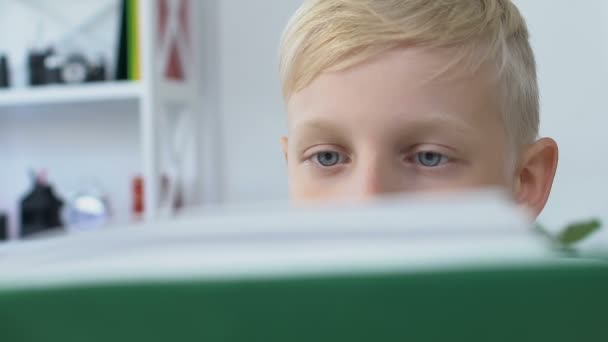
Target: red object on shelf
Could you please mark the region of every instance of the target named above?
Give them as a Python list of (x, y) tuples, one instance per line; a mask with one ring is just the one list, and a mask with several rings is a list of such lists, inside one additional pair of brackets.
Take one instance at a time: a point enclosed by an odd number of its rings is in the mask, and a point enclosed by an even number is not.
[(180, 56), (180, 52), (176, 40), (171, 43), (170, 53), (166, 71), (165, 76), (169, 79), (173, 80), (180, 81), (184, 80), (185, 78), (184, 70), (182, 66), (182, 60)]
[(133, 213), (135, 216), (139, 216), (143, 215), (144, 211), (144, 182), (142, 176), (138, 176), (133, 179), (132, 184), (133, 205), (132, 208)]
[(188, 0), (177, 0), (173, 2), (166, 0), (157, 0), (157, 21), (156, 21), (158, 45), (159, 52), (167, 59), (162, 67), (165, 79), (176, 81), (182, 81), (186, 80), (187, 69), (185, 64), (190, 56), (192, 47), (191, 40), (191, 31), (189, 14), (190, 4)]

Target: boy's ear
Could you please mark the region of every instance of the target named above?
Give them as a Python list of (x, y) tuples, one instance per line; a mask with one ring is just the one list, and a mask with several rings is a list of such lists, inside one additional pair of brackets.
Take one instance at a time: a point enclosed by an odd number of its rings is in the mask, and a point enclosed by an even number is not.
[(544, 138), (529, 146), (523, 151), (515, 177), (515, 197), (518, 203), (523, 204), (530, 209), (535, 218), (541, 213), (546, 204), (550, 193), (555, 175), (558, 162), (558, 146), (554, 140), (548, 138)]
[(284, 136), (280, 138), (280, 141), (283, 151), (286, 162), (288, 159), (288, 138), (285, 136)]

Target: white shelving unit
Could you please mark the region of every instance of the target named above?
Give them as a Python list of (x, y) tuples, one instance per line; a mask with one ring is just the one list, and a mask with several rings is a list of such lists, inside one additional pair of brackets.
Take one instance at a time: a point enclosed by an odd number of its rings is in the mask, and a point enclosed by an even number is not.
[(0, 108), (19, 107), (39, 105), (43, 106), (57, 104), (84, 104), (101, 101), (139, 100), (142, 94), (142, 85), (138, 82), (106, 82), (102, 83), (91, 83), (79, 85), (51, 85), (32, 88), (9, 90), (0, 91)]
[(92, 102), (101, 101), (136, 100), (140, 98), (142, 93), (142, 85), (138, 82), (108, 82), (106, 83), (90, 83), (79, 85), (52, 85), (33, 88), (9, 90), (0, 91), (0, 108), (9, 107), (60, 104), (80, 104), (85, 105)]
[[(202, 104), (199, 99), (200, 87), (199, 44), (200, 2), (196, 0), (139, 0), (138, 12), (139, 50), (141, 80), (135, 81), (94, 83), (79, 85), (55, 85), (6, 90), (0, 90), (0, 116), (11, 111), (26, 111), (31, 108), (43, 108), (46, 113), (53, 113), (54, 108), (77, 107), (79, 112), (95, 109), (101, 103), (135, 109), (139, 124), (139, 157), (142, 164), (140, 169), (144, 180), (145, 218), (149, 220), (175, 212), (180, 207), (199, 204), (200, 181), (198, 169), (200, 165), (200, 120)], [(175, 62), (176, 51), (181, 69), (177, 77), (167, 72), (168, 63)], [(162, 178), (168, 178), (168, 183), (161, 189)], [(86, 120), (86, 114), (80, 120)]]

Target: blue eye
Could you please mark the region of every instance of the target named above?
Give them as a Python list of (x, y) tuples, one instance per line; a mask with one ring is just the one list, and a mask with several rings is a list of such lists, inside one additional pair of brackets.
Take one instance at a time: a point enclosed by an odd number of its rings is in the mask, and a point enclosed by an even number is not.
[(419, 164), (425, 167), (435, 167), (439, 166), (447, 161), (447, 157), (439, 153), (433, 152), (420, 152), (415, 155), (415, 161)]
[(342, 160), (340, 153), (331, 151), (326, 151), (318, 153), (315, 156), (316, 162), (320, 165), (324, 167), (331, 167), (335, 166), (341, 162)]

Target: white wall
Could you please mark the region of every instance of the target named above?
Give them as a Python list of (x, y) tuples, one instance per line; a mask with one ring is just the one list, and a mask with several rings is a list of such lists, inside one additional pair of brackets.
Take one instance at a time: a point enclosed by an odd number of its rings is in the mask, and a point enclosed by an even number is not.
[(541, 220), (552, 226), (558, 226), (572, 219), (585, 219), (600, 215), (608, 223), (608, 159), (605, 154), (608, 147), (606, 132), (608, 125), (608, 112), (605, 100), (608, 94), (608, 11), (608, 2), (601, 0), (589, 0), (578, 2), (566, 0), (516, 0), (517, 4), (528, 21), (539, 68), (539, 79), (541, 90), (541, 111), (542, 115), (541, 134), (556, 139), (560, 147), (561, 158), (552, 196)]
[[(605, 178), (608, 173), (608, 160), (605, 156), (608, 143), (604, 135), (608, 124), (605, 102), (608, 79), (608, 23), (608, 2), (600, 0), (577, 2), (569, 0), (517, 0), (518, 4), (529, 23), (538, 60), (542, 101), (542, 134), (554, 137), (561, 146), (561, 161), (552, 197), (541, 220), (552, 226), (558, 226), (570, 220), (600, 215), (608, 222), (608, 187)], [(288, 18), (301, 1), (295, 0), (254, 1), (222, 0), (219, 6), (219, 113), (222, 118), (222, 140), (223, 196), (226, 201), (238, 201), (286, 197), (286, 180), (283, 162), (277, 139), (285, 130), (285, 117), (277, 76), (276, 51), (280, 34)]]
[(279, 142), (279, 138), (286, 133), (286, 117), (280, 92), (277, 62), (278, 43), (285, 23), (301, 2), (297, 0), (254, 1), (232, 0), (220, 0), (219, 5), (219, 80), (219, 112), (221, 116), (222, 134), (222, 150), (220, 159), (222, 164), (222, 198), (228, 202), (283, 198), (287, 198), (287, 182), (285, 164)]

